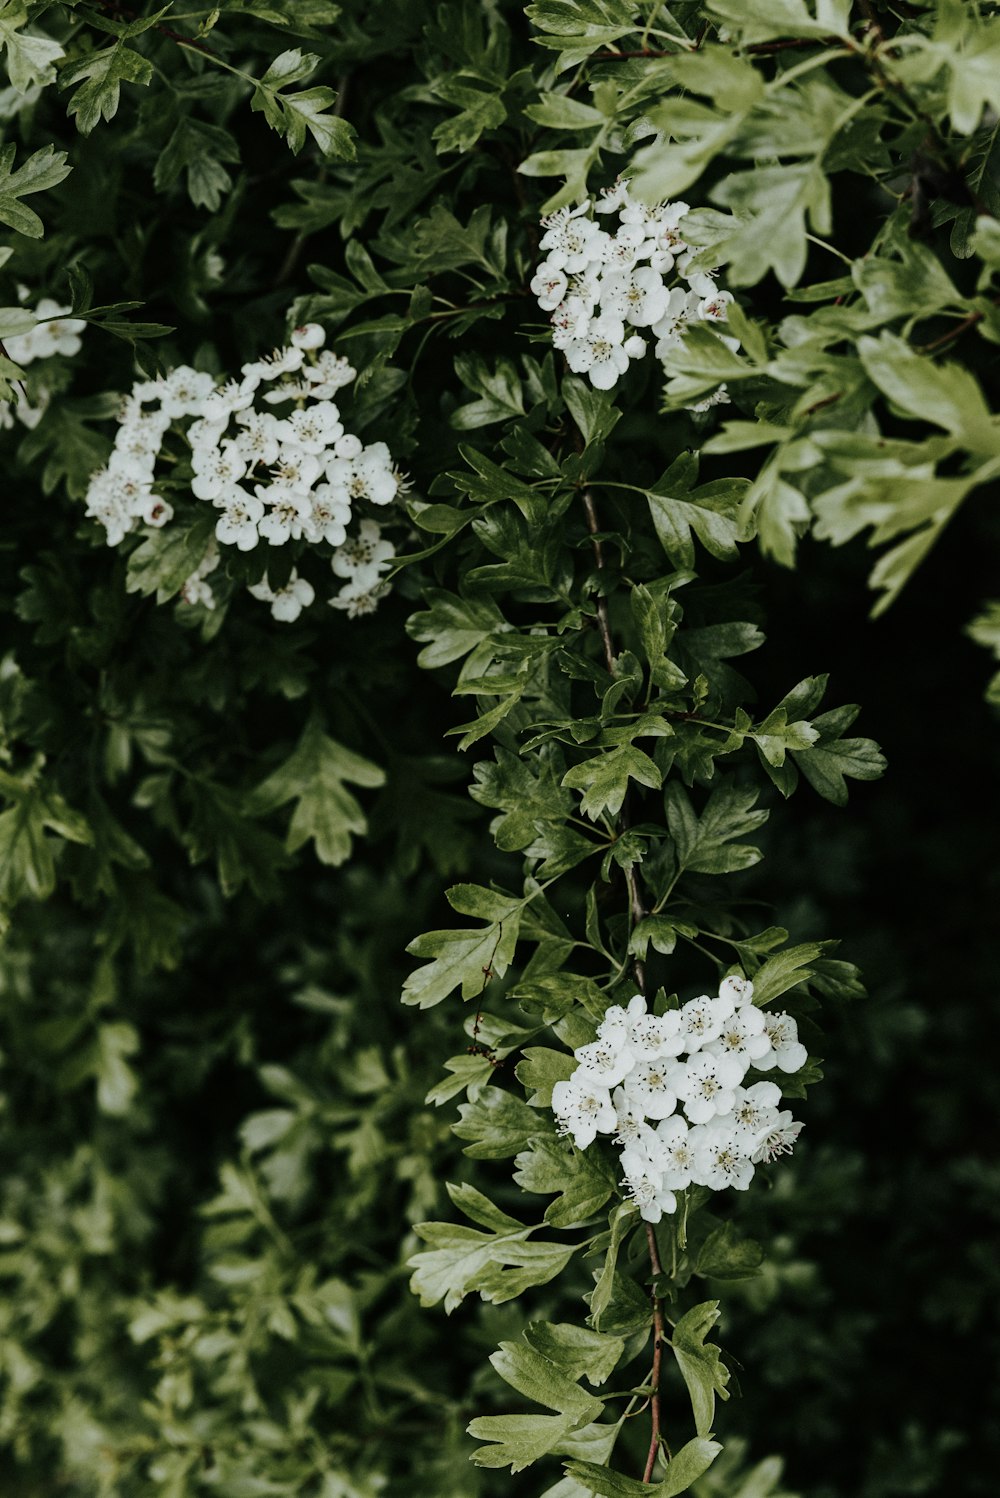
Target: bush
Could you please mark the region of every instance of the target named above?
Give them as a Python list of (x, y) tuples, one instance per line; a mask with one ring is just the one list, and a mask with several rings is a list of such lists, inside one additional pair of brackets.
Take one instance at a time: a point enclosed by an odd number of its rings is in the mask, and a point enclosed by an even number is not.
[(2, 431), (9, 478), (0, 565), (6, 636), (0, 670), (0, 872), (4, 1175), (0, 1208), (0, 1473), (12, 1498), (189, 1498), (676, 1494), (724, 1498), (993, 1492), (997, 1423), (969, 1414), (971, 1350), (993, 1349), (995, 1169), (984, 1144), (998, 1101), (982, 1047), (992, 998), (992, 711), (980, 646), (1000, 654), (993, 515), (982, 501), (1000, 466), (993, 402), (1000, 234), (993, 150), (1000, 104), (1000, 18), (995, 5), (831, 0), (540, 0), (537, 4), (227, 0), (216, 8), (6, 0), (0, 26), (10, 86), (1, 91)]

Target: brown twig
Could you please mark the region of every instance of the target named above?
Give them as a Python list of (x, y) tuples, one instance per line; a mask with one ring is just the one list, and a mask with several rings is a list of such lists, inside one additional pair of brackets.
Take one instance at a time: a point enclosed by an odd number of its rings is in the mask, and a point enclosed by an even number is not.
[(665, 1327), (661, 1300), (657, 1292), (656, 1278), (663, 1273), (655, 1233), (652, 1224), (645, 1223), (648, 1250), (654, 1279), (651, 1292), (654, 1332), (653, 1364), (650, 1383), (651, 1437), (642, 1480), (647, 1483), (652, 1481), (658, 1451), (663, 1441), (661, 1434), (661, 1407), (660, 1384)]
[[(930, 353), (949, 345), (969, 329), (984, 320), (986, 314), (981, 311), (975, 311), (969, 314), (948, 331), (931, 341), (923, 344), (914, 345), (916, 351), (925, 354)], [(994, 298), (994, 306), (1000, 299)]]

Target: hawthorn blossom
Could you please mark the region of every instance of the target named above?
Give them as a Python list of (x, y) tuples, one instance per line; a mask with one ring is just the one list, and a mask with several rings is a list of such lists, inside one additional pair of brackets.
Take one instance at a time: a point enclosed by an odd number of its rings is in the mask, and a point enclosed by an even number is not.
[(249, 586), (248, 591), (257, 599), (270, 603), (272, 617), (281, 622), (294, 622), (299, 616), (303, 609), (311, 605), (315, 597), (314, 589), (308, 581), (299, 577), (295, 569), (293, 569), (286, 584), (280, 588), (272, 590), (265, 575), (261, 582)]
[[(561, 209), (543, 221), (539, 261), (529, 285), (541, 309), (549, 315), (554, 347), (564, 352), (570, 369), (600, 389), (612, 389), (634, 360), (643, 357), (651, 338), (656, 355), (669, 373), (671, 358), (691, 323), (723, 323), (733, 294), (717, 285), (714, 274), (696, 268), (699, 259), (681, 230), (691, 207), (683, 202), (648, 204), (630, 198), (628, 179), (620, 179), (596, 199)], [(724, 390), (688, 409), (705, 411), (729, 398)], [(628, 338), (616, 331), (616, 321), (636, 330)], [(729, 348), (739, 348), (739, 341), (727, 334), (718, 334)]]
[(646, 1222), (654, 1223), (677, 1209), (677, 1194), (696, 1184), (714, 1190), (749, 1188), (756, 1165), (767, 1164), (791, 1150), (803, 1126), (780, 1108), (781, 1088), (774, 1082), (753, 1080), (751, 1068), (799, 1060), (794, 1023), (787, 1015), (770, 1016), (753, 1005), (753, 983), (741, 974), (730, 973), (714, 995), (703, 994), (677, 1007), (650, 1011), (642, 994), (608, 1008), (597, 1025), (596, 1037), (575, 1049), (575, 1071), (553, 1088), (552, 1104), (561, 1133), (571, 1133), (580, 1149), (592, 1147), (598, 1135), (608, 1135), (621, 1150), (622, 1188)]
[[(219, 378), (182, 364), (159, 379), (136, 381), (118, 410), (119, 429), (107, 464), (92, 475), (86, 494), (86, 513), (102, 525), (109, 545), (117, 545), (138, 529), (189, 524), (198, 505), (209, 504), (217, 510), (212, 548), (180, 587), (183, 602), (212, 609), (217, 599), (207, 576), (219, 565), (220, 546), (248, 553), (260, 544), (291, 548), (296, 562), (307, 548), (324, 548), (340, 586), (326, 602), (352, 620), (373, 612), (391, 589), (385, 575), (397, 551), (370, 512), (384, 509), (410, 487), (384, 441), (365, 442), (347, 431), (334, 395), (357, 376), (349, 361), (325, 347), (326, 331), (316, 322), (293, 328), (287, 344), (261, 359), (245, 363), (237, 376)], [(313, 586), (293, 568), (286, 586), (273, 590), (266, 578), (250, 587), (254, 596), (271, 603), (274, 618), (291, 623), (314, 598)], [(158, 489), (161, 461), (170, 464), (169, 502)], [(69, 337), (74, 329), (56, 328), (57, 338)], [(171, 450), (171, 442), (185, 443), (181, 451)], [(283, 414), (267, 408), (286, 404)]]

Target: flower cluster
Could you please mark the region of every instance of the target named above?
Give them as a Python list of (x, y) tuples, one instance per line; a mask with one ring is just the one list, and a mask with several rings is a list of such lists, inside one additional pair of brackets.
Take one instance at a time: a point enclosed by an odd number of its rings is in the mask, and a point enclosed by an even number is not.
[[(554, 345), (563, 351), (571, 371), (585, 375), (596, 388), (610, 390), (627, 370), (630, 361), (644, 357), (650, 339), (654, 340), (655, 356), (668, 368), (671, 352), (679, 346), (685, 327), (694, 322), (724, 322), (732, 294), (718, 287), (712, 275), (692, 268), (693, 253), (683, 236), (683, 221), (690, 207), (682, 201), (652, 205), (630, 200), (627, 180), (621, 179), (595, 203), (591, 199), (572, 209), (565, 207), (544, 220), (540, 248), (547, 253), (530, 284), (541, 308), (550, 314)], [(701, 410), (728, 398), (724, 388), (692, 409)], [(618, 216), (617, 226), (609, 219), (610, 229), (602, 228), (592, 213)], [(727, 336), (723, 340), (734, 349), (738, 341)]]
[[(42, 298), (34, 310), (37, 326), (22, 334), (9, 336), (3, 341), (7, 356), (23, 369), (36, 362), (56, 356), (71, 357), (79, 353), (82, 346), (81, 334), (86, 329), (86, 320), (64, 316), (72, 310), (49, 298)], [(51, 400), (51, 392), (44, 383), (36, 381), (34, 403), (24, 397), (14, 404), (0, 407), (0, 428), (11, 429), (15, 418), (31, 430), (41, 419)], [(18, 287), (19, 300), (24, 302), (31, 293), (24, 285)]]
[(791, 1150), (802, 1126), (780, 1108), (781, 1088), (767, 1079), (744, 1086), (748, 1071), (797, 1072), (808, 1060), (793, 1018), (784, 1013), (770, 1013), (752, 1005), (753, 983), (739, 977), (725, 978), (716, 997), (704, 995), (660, 1016), (649, 1013), (642, 995), (606, 1011), (594, 1042), (576, 1049), (577, 1066), (571, 1077), (553, 1086), (552, 1104), (561, 1132), (571, 1134), (580, 1149), (588, 1148), (598, 1133), (613, 1135), (622, 1150), (623, 1183), (645, 1220), (652, 1223), (677, 1209), (676, 1193), (693, 1183), (715, 1190), (748, 1188), (755, 1167)]
[[(219, 567), (222, 547), (246, 553), (263, 544), (273, 549), (293, 542), (327, 549), (340, 590), (327, 601), (352, 617), (371, 612), (389, 589), (384, 578), (396, 551), (368, 510), (384, 511), (399, 496), (404, 484), (385, 443), (366, 444), (345, 429), (335, 395), (357, 375), (347, 360), (324, 348), (325, 332), (318, 324), (307, 324), (292, 331), (289, 345), (258, 361), (242, 365), (240, 376), (220, 384), (209, 374), (182, 365), (160, 379), (137, 382), (122, 404), (114, 449), (106, 466), (92, 475), (87, 494), (87, 513), (104, 525), (109, 545), (116, 546), (139, 527), (162, 527), (176, 517), (164, 489), (179, 503), (189, 497), (215, 511), (214, 538), (181, 591), (186, 602), (212, 608), (217, 600), (209, 576)], [(248, 588), (253, 596), (270, 604), (273, 617), (289, 623), (315, 600), (315, 588), (293, 569), (281, 585), (272, 587), (266, 575)], [(169, 437), (178, 439), (180, 453), (168, 451)]]

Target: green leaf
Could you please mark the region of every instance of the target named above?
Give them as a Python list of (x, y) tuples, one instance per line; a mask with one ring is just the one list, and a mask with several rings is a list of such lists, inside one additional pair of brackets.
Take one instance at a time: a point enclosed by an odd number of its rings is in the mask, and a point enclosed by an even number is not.
[(540, 1194), (558, 1194), (545, 1213), (545, 1221), (554, 1227), (567, 1228), (578, 1226), (590, 1220), (605, 1204), (617, 1187), (615, 1173), (600, 1156), (591, 1151), (580, 1151), (565, 1141), (552, 1137), (534, 1137), (530, 1149), (516, 1155), (514, 1179), (524, 1190)]
[(11, 171), (16, 151), (15, 145), (11, 143), (0, 148), (0, 221), (27, 237), (40, 238), (45, 230), (40, 217), (20, 201), (25, 196), (55, 186), (67, 177), (71, 169), (66, 163), (68, 154), (47, 145), (35, 152), (15, 171)]
[(611, 1302), (614, 1278), (619, 1254), (622, 1246), (630, 1231), (636, 1226), (638, 1213), (632, 1202), (623, 1202), (613, 1210), (610, 1220), (610, 1226), (602, 1269), (595, 1279), (595, 1287), (589, 1298), (590, 1317), (596, 1329), (600, 1330), (601, 1317), (607, 1310)]
[(737, 34), (745, 46), (786, 37), (813, 38), (819, 40), (836, 35), (850, 40), (851, 0), (815, 0), (812, 6), (805, 0), (706, 0), (706, 11), (723, 21)]
[(327, 736), (321, 729), (318, 718), (310, 719), (292, 756), (252, 791), (246, 807), (251, 815), (266, 815), (290, 801), (296, 801), (286, 840), (287, 851), (295, 852), (312, 838), (318, 859), (325, 864), (340, 865), (350, 856), (353, 838), (367, 832), (367, 819), (355, 796), (345, 788), (350, 783), (370, 789), (384, 784), (386, 774), (380, 768)]
[(148, 596), (155, 593), (158, 603), (163, 603), (178, 593), (185, 582), (203, 561), (212, 544), (215, 516), (203, 514), (190, 527), (168, 526), (146, 530), (144, 541), (129, 555), (126, 576), (126, 592)]
[(497, 1373), (524, 1398), (564, 1413), (573, 1414), (581, 1424), (595, 1419), (603, 1407), (601, 1402), (581, 1389), (579, 1385), (532, 1345), (525, 1342), (504, 1342), (489, 1360)]
[(486, 131), (499, 128), (507, 118), (507, 109), (502, 97), (503, 89), (493, 81), (479, 78), (464, 70), (438, 79), (433, 84), (433, 95), (459, 107), (458, 113), (435, 127), (432, 137), (439, 155), (455, 152), (469, 153)]
[(750, 486), (749, 479), (736, 478), (717, 480), (694, 489), (690, 488), (697, 475), (697, 461), (692, 455), (682, 454), (653, 487), (645, 492), (656, 532), (666, 553), (677, 566), (690, 568), (696, 565), (692, 531), (710, 554), (721, 560), (734, 560), (738, 554), (736, 541), (743, 539), (739, 516), (741, 504)]
[(468, 1294), (478, 1291), (484, 1300), (499, 1304), (520, 1295), (527, 1288), (546, 1283), (560, 1273), (575, 1251), (575, 1245), (530, 1241), (536, 1227), (526, 1226), (494, 1206), (487, 1198), (470, 1186), (448, 1187), (450, 1197), (461, 1210), (488, 1229), (485, 1233), (452, 1223), (416, 1223), (415, 1232), (430, 1246), (412, 1256), (408, 1263), (413, 1270), (410, 1286), (425, 1307), (443, 1300), (446, 1313), (455, 1309)]
[(708, 1278), (728, 1280), (742, 1280), (755, 1276), (759, 1271), (764, 1255), (760, 1245), (750, 1238), (743, 1237), (730, 1220), (713, 1229), (697, 1250), (693, 1266), (695, 1274)]
[(113, 119), (119, 107), (121, 84), (125, 82), (147, 87), (153, 74), (152, 64), (138, 53), (126, 47), (120, 42), (107, 48), (87, 54), (75, 62), (70, 63), (60, 72), (60, 86), (67, 87), (80, 83), (69, 103), (67, 112), (75, 117), (80, 134), (89, 135), (102, 118), (106, 121)]
[(534, 1108), (551, 1108), (552, 1089), (557, 1081), (568, 1079), (575, 1071), (577, 1063), (572, 1054), (547, 1047), (533, 1046), (523, 1050), (523, 1059), (516, 1065), (515, 1074), (518, 1080), (529, 1092), (529, 1105)]
[(403, 985), (402, 999), (404, 1003), (426, 1008), (438, 1004), (460, 985), (463, 999), (478, 997), (493, 976), (502, 977), (513, 960), (525, 901), (509, 897), (496, 897), (495, 915), (486, 926), (475, 929), (440, 930), (424, 933), (411, 942), (406, 950), (413, 955), (431, 959), (408, 976)]
[(512, 361), (500, 358), (492, 372), (483, 358), (470, 354), (461, 354), (455, 358), (455, 369), (463, 385), (481, 398), (456, 409), (450, 417), (451, 426), (459, 430), (468, 430), (525, 415), (520, 378)]
[(727, 783), (712, 791), (700, 816), (695, 813), (686, 792), (677, 780), (671, 780), (666, 787), (665, 800), (668, 827), (675, 846), (679, 866), (696, 873), (725, 874), (751, 867), (761, 860), (760, 849), (736, 840), (760, 828), (768, 820), (767, 810), (753, 810), (759, 796), (758, 790)]
[(719, 1318), (719, 1302), (713, 1300), (694, 1307), (683, 1316), (671, 1332), (670, 1343), (690, 1396), (697, 1434), (702, 1437), (709, 1435), (714, 1423), (716, 1395), (728, 1400), (729, 1369), (721, 1362), (719, 1347), (704, 1340)]
[(762, 1007), (793, 988), (808, 980), (812, 976), (814, 969), (812, 965), (816, 959), (836, 947), (837, 942), (814, 942), (797, 945), (770, 956), (753, 975), (754, 991), (753, 1003)]
[(605, 810), (612, 816), (617, 816), (621, 809), (631, 778), (652, 789), (658, 789), (662, 782), (662, 774), (650, 757), (633, 745), (625, 743), (605, 753), (600, 753), (572, 768), (562, 777), (561, 784), (570, 788), (582, 791), (581, 810), (595, 822)]
[(523, 1334), (525, 1341), (574, 1380), (585, 1377), (596, 1386), (608, 1379), (624, 1353), (626, 1345), (624, 1338), (605, 1335), (574, 1324), (539, 1321), (529, 1323)]
[(33, 84), (46, 85), (56, 78), (54, 63), (66, 54), (60, 43), (48, 37), (29, 34), (20, 29), (29, 21), (26, 7), (14, 0), (5, 6), (0, 16), (0, 46), (6, 50), (6, 70), (13, 88), (23, 95)]
[(818, 715), (812, 719), (812, 726), (819, 736), (805, 752), (792, 750), (792, 758), (814, 789), (826, 799), (837, 805), (846, 805), (848, 793), (845, 777), (863, 781), (879, 779), (886, 769), (886, 759), (875, 742), (866, 738), (843, 738), (843, 732), (853, 721), (858, 711), (856, 706), (847, 706)]
[(466, 655), (498, 629), (504, 627), (503, 617), (497, 605), (489, 598), (463, 598), (441, 589), (428, 589), (424, 596), (428, 607), (425, 612), (412, 614), (407, 621), (407, 631), (411, 637), (426, 644), (426, 648), (418, 654), (418, 664), (425, 669), (433, 669), (447, 664)]
[(452, 1126), (452, 1132), (460, 1139), (473, 1141), (462, 1152), (474, 1158), (501, 1159), (516, 1155), (531, 1141), (551, 1128), (551, 1122), (536, 1109), (530, 1107), (512, 1094), (492, 1085), (486, 1088), (476, 1100), (463, 1105), (459, 1108), (460, 1122)]
[(949, 432), (973, 453), (992, 458), (1000, 454), (1000, 430), (973, 375), (962, 366), (952, 363), (938, 365), (893, 334), (884, 331), (878, 339), (864, 337), (859, 340), (858, 351), (865, 370), (871, 380), (903, 414), (922, 419)]
[(93, 840), (92, 830), (82, 816), (71, 808), (60, 794), (32, 781), (24, 783), (4, 773), (0, 781), (0, 791), (15, 803), (0, 815), (0, 907), (11, 907), (24, 896), (39, 900), (45, 899), (54, 891), (56, 880), (56, 857), (62, 842), (89, 843)]
[(603, 1498), (674, 1498), (688, 1491), (693, 1483), (706, 1472), (723, 1448), (719, 1443), (698, 1437), (682, 1447), (668, 1464), (666, 1479), (651, 1485), (628, 1478), (592, 1463), (572, 1461), (566, 1464), (566, 1473), (582, 1483), (586, 1490)]
[(229, 132), (217, 126), (186, 116), (180, 121), (158, 157), (154, 171), (154, 186), (161, 191), (171, 186), (185, 172), (188, 196), (194, 205), (215, 213), (218, 209), (223, 196), (232, 187), (232, 180), (222, 162), (236, 163), (241, 159), (238, 144)]
[(293, 153), (298, 154), (310, 134), (327, 160), (352, 161), (356, 155), (354, 128), (335, 113), (330, 113), (337, 101), (336, 91), (324, 86), (316, 86), (291, 95), (282, 91), (312, 73), (320, 60), (318, 56), (292, 49), (280, 54), (255, 86), (251, 101), (252, 110), (262, 112), (271, 128), (284, 137)]

